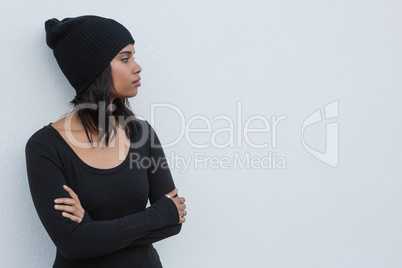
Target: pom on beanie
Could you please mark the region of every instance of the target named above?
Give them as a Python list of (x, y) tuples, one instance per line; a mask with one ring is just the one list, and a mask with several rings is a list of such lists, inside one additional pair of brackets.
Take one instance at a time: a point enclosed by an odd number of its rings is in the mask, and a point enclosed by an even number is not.
[(78, 94), (84, 91), (102, 72), (116, 55), (126, 46), (135, 42), (129, 31), (122, 25), (114, 20), (97, 16), (88, 15), (72, 18), (66, 18), (61, 21), (55, 18), (45, 21), (46, 41), (47, 45), (52, 49), (59, 66), (66, 77)]

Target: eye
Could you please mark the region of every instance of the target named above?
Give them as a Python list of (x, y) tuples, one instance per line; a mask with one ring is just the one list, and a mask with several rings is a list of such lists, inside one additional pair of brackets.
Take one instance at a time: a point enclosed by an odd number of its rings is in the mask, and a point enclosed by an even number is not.
[[(125, 63), (127, 63), (129, 59), (130, 58), (124, 58), (120, 60), (123, 61)], [(135, 57), (133, 57), (133, 60), (135, 60)]]

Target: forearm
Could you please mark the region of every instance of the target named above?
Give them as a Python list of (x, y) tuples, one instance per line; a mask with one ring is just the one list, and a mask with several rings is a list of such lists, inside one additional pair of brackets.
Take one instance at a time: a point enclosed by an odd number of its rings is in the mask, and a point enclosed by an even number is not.
[(181, 230), (182, 226), (182, 224), (176, 224), (170, 226), (158, 229), (151, 232), (147, 235), (143, 237), (133, 241), (129, 246), (130, 247), (137, 247), (151, 244), (162, 240), (178, 234)]
[(76, 222), (64, 217), (57, 211), (44, 210), (43, 205), (39, 205), (36, 201), (36, 207), (39, 216), (46, 230), (59, 250), (67, 259), (74, 260), (102, 256), (113, 252), (128, 246), (134, 241), (138, 240), (147, 235), (152, 231), (177, 222), (178, 218), (172, 218), (174, 208), (169, 203), (173, 202), (167, 198), (163, 198), (142, 212), (135, 213), (118, 219), (102, 221), (91, 221), (86, 216), (80, 224)]

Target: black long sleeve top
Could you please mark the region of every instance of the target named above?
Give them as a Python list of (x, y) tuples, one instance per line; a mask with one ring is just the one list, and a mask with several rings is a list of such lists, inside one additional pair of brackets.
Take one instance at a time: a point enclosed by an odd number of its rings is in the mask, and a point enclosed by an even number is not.
[[(44, 227), (57, 249), (53, 267), (59, 268), (64, 267), (84, 268), (93, 267), (99, 268), (106, 267), (162, 267), (159, 257), (152, 243), (179, 233), (181, 229), (178, 212), (174, 202), (164, 195), (176, 188), (175, 187), (162, 147), (153, 127), (145, 119), (137, 136), (136, 144), (141, 145), (140, 139), (146, 139), (142, 146), (131, 146), (128, 154), (124, 161), (116, 167), (108, 169), (101, 169), (90, 166), (81, 160), (56, 129), (50, 123), (33, 134), (29, 139), (25, 148), (27, 171), (30, 191), (36, 211)], [(63, 184), (68, 185), (78, 196), (86, 212), (80, 224), (63, 216), (61, 211), (54, 208), (56, 198), (72, 198), (63, 188)], [(150, 206), (146, 207), (149, 198)]]

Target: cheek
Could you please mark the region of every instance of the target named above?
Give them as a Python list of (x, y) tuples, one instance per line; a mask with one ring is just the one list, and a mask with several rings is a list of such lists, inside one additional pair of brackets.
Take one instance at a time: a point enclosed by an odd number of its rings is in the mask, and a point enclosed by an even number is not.
[(112, 71), (112, 76), (114, 84), (117, 86), (121, 84), (124, 77), (123, 73), (119, 69), (115, 69), (113, 73)]
[(131, 82), (130, 79), (130, 73), (124, 68), (115, 68), (112, 72), (112, 74), (113, 80), (116, 85), (120, 84), (123, 85)]

